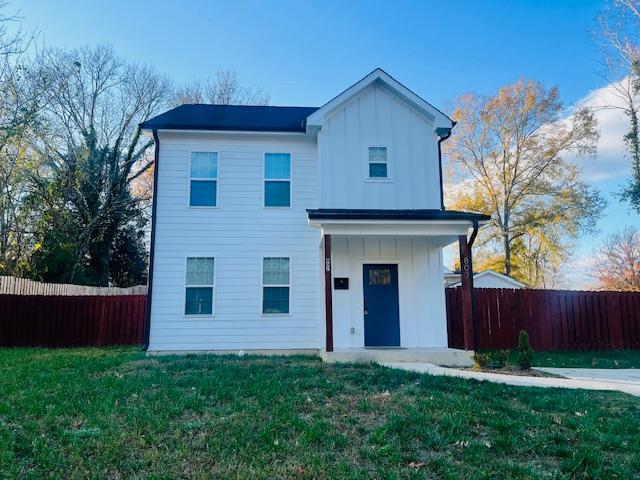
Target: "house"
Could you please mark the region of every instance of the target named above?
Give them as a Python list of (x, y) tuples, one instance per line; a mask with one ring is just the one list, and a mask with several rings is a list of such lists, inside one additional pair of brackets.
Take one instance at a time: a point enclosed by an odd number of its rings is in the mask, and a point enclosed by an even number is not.
[(437, 352), (452, 359), (456, 353), (448, 350), (441, 249), (489, 220), (487, 215), (444, 210), (439, 144), (451, 135), (452, 120), (382, 70), (377, 69), (319, 108), (256, 106), (183, 105), (140, 124), (143, 131), (156, 141), (149, 289), (148, 351), (279, 352), (316, 352), (328, 359), (362, 359), (388, 348), (408, 359)]
[[(477, 288), (504, 288), (519, 289), (526, 288), (526, 285), (518, 281), (512, 277), (492, 270), (486, 270), (474, 273), (473, 278), (473, 286)], [(445, 267), (444, 268), (444, 282), (446, 287), (456, 287), (461, 286), (461, 273), (458, 271), (453, 271)]]

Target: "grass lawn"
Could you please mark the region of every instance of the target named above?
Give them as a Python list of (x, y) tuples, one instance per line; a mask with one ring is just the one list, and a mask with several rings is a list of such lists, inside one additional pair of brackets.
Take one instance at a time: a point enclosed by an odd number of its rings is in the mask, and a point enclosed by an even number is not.
[[(628, 350), (617, 351), (577, 351), (555, 352), (536, 352), (533, 362), (533, 366), (548, 367), (607, 368), (640, 368), (640, 351)], [(514, 363), (517, 355), (512, 354)]]
[(640, 399), (622, 394), (571, 390), (529, 389), (403, 372), (370, 365), (328, 365), (314, 358), (290, 358), (189, 356), (145, 358), (144, 354), (129, 349), (29, 350), (0, 350), (0, 478), (351, 478), (457, 478), (477, 479), (640, 478)]

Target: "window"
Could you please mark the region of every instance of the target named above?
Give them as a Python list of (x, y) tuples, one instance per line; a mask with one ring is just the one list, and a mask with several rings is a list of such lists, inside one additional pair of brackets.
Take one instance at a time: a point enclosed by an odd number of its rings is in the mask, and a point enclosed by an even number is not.
[(284, 153), (266, 153), (265, 158), (264, 179), (265, 177), (264, 194), (264, 207), (289, 207), (291, 203), (290, 199), (291, 181), (291, 158), (290, 154)]
[(263, 314), (289, 314), (290, 275), (290, 262), (289, 258), (282, 258), (272, 257), (263, 259)]
[(214, 258), (195, 257), (191, 258), (187, 258), (186, 274), (185, 315), (211, 315), (213, 312), (213, 295), (214, 273)]
[(218, 153), (213, 152), (191, 152), (190, 177), (190, 188), (189, 205), (197, 207), (213, 207), (217, 206)]
[(370, 179), (389, 178), (388, 171), (388, 147), (382, 146), (373, 146), (368, 148), (368, 174)]
[(369, 269), (369, 285), (376, 286), (391, 285), (391, 273), (390, 269)]

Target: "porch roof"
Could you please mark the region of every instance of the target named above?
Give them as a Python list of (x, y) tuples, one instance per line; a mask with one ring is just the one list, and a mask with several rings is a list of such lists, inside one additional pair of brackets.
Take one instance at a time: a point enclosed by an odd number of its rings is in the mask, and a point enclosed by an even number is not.
[(452, 211), (445, 211), (433, 209), (398, 210), (362, 209), (308, 209), (309, 225), (321, 229), (323, 235), (361, 236), (422, 237), (426, 236), (431, 238), (436, 246), (442, 247), (456, 241), (460, 235), (467, 235), (468, 230), (476, 224), (480, 227), (490, 221), (490, 216), (476, 213)]
[(474, 221), (485, 222), (492, 218), (488, 215), (475, 213), (450, 210), (430, 209), (308, 209), (307, 211), (309, 220), (408, 220), (423, 221), (427, 220), (438, 221)]

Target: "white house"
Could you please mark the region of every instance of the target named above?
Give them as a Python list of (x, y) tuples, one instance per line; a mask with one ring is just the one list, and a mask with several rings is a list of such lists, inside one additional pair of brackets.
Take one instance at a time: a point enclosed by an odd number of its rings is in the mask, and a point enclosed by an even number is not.
[(384, 348), (414, 357), (440, 351), (448, 354), (442, 259), (442, 248), (490, 219), (485, 215), (443, 210), (440, 143), (448, 137), (455, 122), (379, 68), (319, 108), (254, 106), (183, 105), (142, 123), (141, 129), (156, 140), (156, 152), (149, 288), (148, 352), (177, 351), (317, 352), (330, 359), (359, 358)]
[[(486, 270), (474, 273), (473, 278), (474, 287), (479, 288), (502, 288), (519, 289), (526, 288), (526, 285), (518, 281), (512, 277), (492, 270)], [(445, 267), (444, 268), (444, 282), (446, 287), (456, 287), (461, 286), (461, 272), (455, 272)]]

